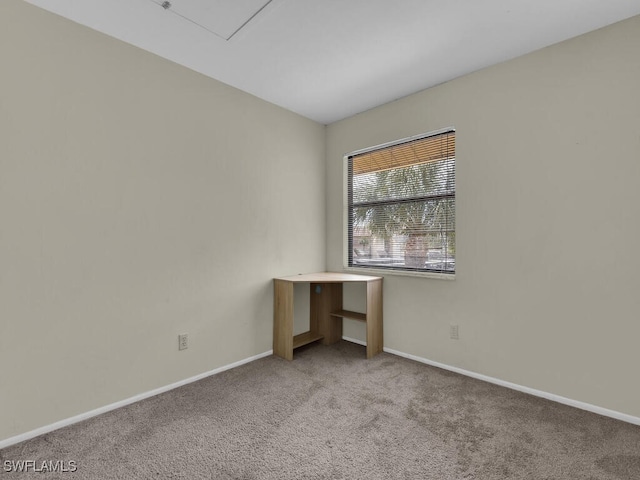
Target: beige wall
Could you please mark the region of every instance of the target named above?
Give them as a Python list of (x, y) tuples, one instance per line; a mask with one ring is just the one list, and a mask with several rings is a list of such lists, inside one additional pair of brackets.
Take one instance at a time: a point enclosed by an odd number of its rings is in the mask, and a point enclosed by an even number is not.
[[(17, 0), (0, 1), (0, 436), (1, 440), (272, 349), (272, 277), (325, 268), (325, 182), (324, 127), (172, 63)], [(190, 349), (177, 351), (177, 334), (189, 333)]]
[[(333, 271), (342, 268), (342, 156), (350, 151), (449, 126), (457, 128), (457, 274), (455, 282), (385, 275), (384, 307), (386, 347), (627, 414), (640, 417), (640, 384), (637, 380), (640, 361), (640, 249), (640, 63), (637, 56), (640, 43), (640, 16), (635, 18), (464, 77), (330, 125), (327, 130), (327, 267)], [(344, 334), (363, 339), (361, 325), (348, 324)], [(460, 341), (449, 340), (448, 328), (451, 323), (460, 324)]]

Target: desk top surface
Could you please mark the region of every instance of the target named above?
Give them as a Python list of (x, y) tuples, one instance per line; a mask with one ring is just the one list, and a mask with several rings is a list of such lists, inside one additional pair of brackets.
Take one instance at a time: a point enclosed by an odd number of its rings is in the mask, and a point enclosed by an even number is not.
[(331, 272), (317, 272), (319, 273), (301, 274), (284, 277), (275, 278), (274, 280), (287, 281), (297, 283), (332, 283), (355, 282), (368, 282), (380, 280), (384, 277), (354, 274)]

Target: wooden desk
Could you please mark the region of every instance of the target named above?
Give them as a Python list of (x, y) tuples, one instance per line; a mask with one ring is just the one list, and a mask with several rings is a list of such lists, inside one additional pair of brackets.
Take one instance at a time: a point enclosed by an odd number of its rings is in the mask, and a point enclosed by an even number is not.
[[(274, 320), (273, 351), (276, 355), (292, 361), (294, 349), (320, 339), (325, 346), (334, 343), (342, 339), (342, 319), (347, 318), (366, 322), (367, 359), (383, 351), (383, 338), (382, 277), (339, 273), (321, 272), (323, 273), (304, 274), (274, 279)], [(293, 336), (294, 283), (310, 283), (310, 328), (308, 332)], [(366, 282), (367, 297), (366, 302), (366, 313), (347, 311), (343, 309), (343, 284), (348, 282)]]

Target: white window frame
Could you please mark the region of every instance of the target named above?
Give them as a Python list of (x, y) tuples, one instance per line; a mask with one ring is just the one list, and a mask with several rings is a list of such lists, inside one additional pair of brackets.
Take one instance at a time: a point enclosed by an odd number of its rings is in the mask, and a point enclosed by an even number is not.
[[(348, 173), (348, 161), (349, 157), (400, 144), (409, 142), (427, 137), (447, 133), (445, 132), (456, 131), (455, 127), (448, 127), (407, 137), (358, 150), (348, 153), (343, 156), (343, 219), (342, 223), (343, 233), (343, 270), (349, 272), (382, 275), (402, 276), (427, 278), (443, 280), (456, 280), (457, 264), (455, 273), (443, 273), (428, 271), (398, 270), (370, 267), (365, 268), (356, 266), (349, 266), (349, 237), (348, 233), (349, 211), (348, 190), (349, 186)], [(456, 225), (456, 243), (458, 238)], [(457, 153), (456, 155), (456, 169), (457, 167)]]

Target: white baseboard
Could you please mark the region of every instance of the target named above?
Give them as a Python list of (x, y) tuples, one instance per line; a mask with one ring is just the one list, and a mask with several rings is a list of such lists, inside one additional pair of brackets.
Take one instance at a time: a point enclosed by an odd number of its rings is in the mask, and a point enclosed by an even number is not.
[(495, 378), (474, 372), (451, 366), (388, 348), (383, 348), (385, 352), (389, 353), (430, 365), (490, 383), (494, 384), (535, 396), (591, 412), (623, 421), (631, 424), (640, 425), (640, 418), (594, 405), (553, 394)]
[(356, 339), (349, 337), (343, 336), (342, 339), (346, 341), (364, 346), (367, 346), (366, 341), (364, 341)]
[[(392, 349), (384, 347), (382, 351), (392, 354), (463, 375), (518, 391), (577, 408), (594, 413), (612, 418), (636, 425), (640, 425), (640, 418), (594, 405), (531, 388), (463, 369), (402, 352)], [(366, 342), (348, 337), (342, 336), (343, 340), (361, 345), (366, 346)]]
[(262, 358), (273, 354), (273, 349), (269, 351), (244, 359), (189, 378), (146, 392), (131, 397), (63, 420), (36, 429), (4, 440), (0, 440), (0, 450), (7, 447), (38, 436), (79, 422), (90, 418), (142, 400), (202, 379)]

